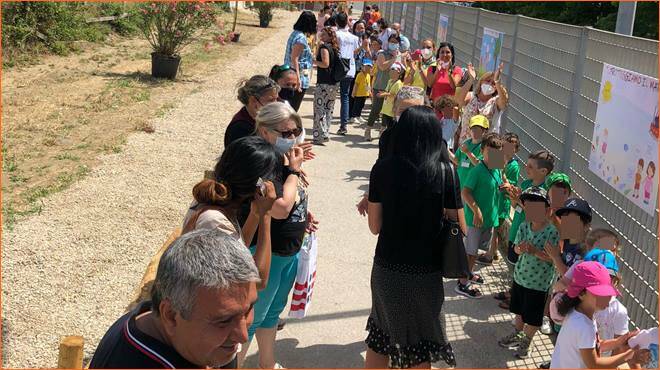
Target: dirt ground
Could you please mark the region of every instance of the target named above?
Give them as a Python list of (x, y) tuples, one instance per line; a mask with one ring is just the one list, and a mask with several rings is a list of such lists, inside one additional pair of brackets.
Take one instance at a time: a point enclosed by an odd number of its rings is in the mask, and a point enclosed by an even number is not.
[[(239, 42), (222, 45), (214, 41), (208, 51), (205, 46), (214, 38), (211, 31), (201, 35), (182, 52), (182, 62), (176, 82), (154, 79), (150, 75), (150, 45), (143, 37), (124, 38), (112, 34), (104, 44), (80, 43), (80, 53), (68, 56), (47, 56), (34, 65), (4, 70), (2, 76), (2, 152), (3, 158), (2, 191), (3, 225), (9, 228), (21, 217), (40, 212), (42, 204), (40, 199), (54, 192), (60, 191), (87, 174), (96, 163), (99, 154), (120, 152), (128, 134), (135, 131), (151, 132), (153, 128), (148, 122), (151, 117), (163, 115), (187, 95), (193, 92), (206, 77), (221, 69), (225, 62), (254, 46), (265, 29), (258, 28), (258, 19), (255, 13), (243, 10), (239, 13), (237, 29), (242, 34)], [(228, 24), (231, 20), (232, 14), (226, 13), (219, 17)]]

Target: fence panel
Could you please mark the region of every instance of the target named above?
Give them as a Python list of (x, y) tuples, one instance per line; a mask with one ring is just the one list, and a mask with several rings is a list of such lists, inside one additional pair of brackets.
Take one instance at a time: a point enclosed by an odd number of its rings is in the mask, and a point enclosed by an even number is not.
[(472, 61), (474, 44), (476, 36), (475, 33), (479, 9), (463, 7), (455, 7), (452, 32), (450, 41), (453, 45), (455, 50), (455, 58), (458, 65), (464, 66)]

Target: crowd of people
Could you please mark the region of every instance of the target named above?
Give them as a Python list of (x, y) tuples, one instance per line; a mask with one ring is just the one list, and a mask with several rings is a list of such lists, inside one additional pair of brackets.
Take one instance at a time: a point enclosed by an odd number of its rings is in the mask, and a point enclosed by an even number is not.
[[(357, 20), (340, 8), (324, 7), (318, 14), (302, 11), (287, 41), (283, 63), (273, 66), (267, 75), (257, 75), (240, 82), (237, 97), (243, 107), (234, 115), (225, 132), (224, 147), (211, 177), (200, 182), (192, 188), (193, 202), (184, 216), (182, 234), (162, 255), (150, 299), (116, 321), (101, 340), (89, 368), (241, 367), (253, 337), (257, 339), (259, 368), (281, 368), (275, 353), (276, 336), (296, 275), (299, 254), (304, 241), (320, 226), (308, 207), (310, 182), (304, 170), (305, 162), (315, 159), (314, 147), (330, 140), (335, 99), (340, 101), (339, 135), (345, 135), (351, 125), (365, 125), (364, 139), (370, 141), (378, 130), (378, 158), (371, 171), (368, 189), (356, 209), (368, 219), (369, 230), (378, 237), (371, 275), (372, 308), (366, 324), (366, 368), (428, 368), (439, 359), (454, 367), (458, 362), (446, 335), (442, 308), (444, 300), (443, 279), (456, 278), (455, 292), (471, 300), (484, 297), (478, 286), (486, 281), (477, 271), (476, 264), (489, 265), (502, 258), (508, 267), (509, 289), (495, 294), (500, 306), (514, 314), (512, 333), (497, 342), (521, 360), (530, 356), (536, 334), (558, 332), (554, 353), (543, 368), (612, 368), (626, 363), (633, 368), (657, 366), (657, 336), (657, 329), (629, 331), (627, 310), (618, 299), (620, 242), (618, 234), (606, 228), (592, 227), (592, 211), (587, 201), (573, 196), (570, 176), (554, 170), (555, 157), (545, 149), (532, 152), (524, 163), (525, 181), (520, 181), (521, 165), (516, 157), (522, 143), (514, 132), (501, 132), (500, 115), (508, 106), (508, 93), (501, 81), (504, 65), (478, 76), (472, 65), (457, 66), (453, 45), (426, 38), (415, 51), (396, 23), (389, 25), (376, 5), (368, 6)], [(309, 142), (298, 110), (313, 85), (313, 131)], [(362, 119), (367, 99), (371, 101), (367, 120)]]

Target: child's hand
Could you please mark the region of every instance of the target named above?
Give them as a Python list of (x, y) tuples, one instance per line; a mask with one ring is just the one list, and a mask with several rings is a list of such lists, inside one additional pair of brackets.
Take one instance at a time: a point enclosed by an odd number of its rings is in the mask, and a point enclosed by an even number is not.
[(645, 365), (649, 362), (651, 358), (651, 354), (649, 350), (647, 349), (641, 349), (637, 345), (633, 350), (631, 358), (630, 357), (629, 362), (642, 365), (643, 366)]
[(525, 242), (518, 244), (517, 248), (518, 248), (521, 254), (524, 253), (529, 253), (531, 249), (530, 249), (531, 247), (529, 243), (528, 242)]
[(467, 155), (468, 153), (469, 155), (469, 150), (466, 144), (465, 143), (461, 144), (460, 149), (460, 150)]
[(552, 259), (553, 261), (557, 261), (561, 259), (561, 254), (559, 248), (550, 244), (551, 243), (547, 242), (546, 243), (544, 247), (544, 250), (548, 257)]
[(474, 211), (473, 224), (475, 228), (481, 228), (483, 225), (483, 216), (480, 209), (477, 207), (478, 208)]

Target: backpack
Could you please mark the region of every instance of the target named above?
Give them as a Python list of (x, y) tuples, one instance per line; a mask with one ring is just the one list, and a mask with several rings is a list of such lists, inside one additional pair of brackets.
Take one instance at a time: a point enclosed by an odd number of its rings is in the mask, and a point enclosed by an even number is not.
[(340, 53), (337, 51), (335, 51), (335, 56), (332, 61), (333, 63), (331, 73), (332, 78), (336, 82), (340, 82), (344, 78), (345, 78), (348, 73), (350, 69), (350, 59), (342, 58)]

